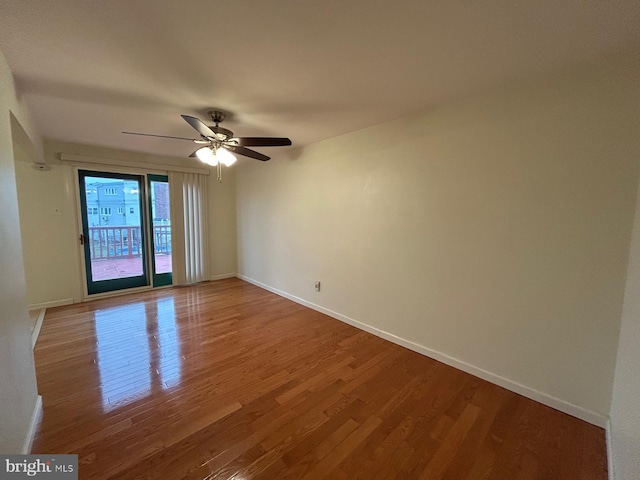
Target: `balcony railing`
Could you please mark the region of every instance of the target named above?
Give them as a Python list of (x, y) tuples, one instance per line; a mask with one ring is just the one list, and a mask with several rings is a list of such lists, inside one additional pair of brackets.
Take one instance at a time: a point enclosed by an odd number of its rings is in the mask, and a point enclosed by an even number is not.
[[(132, 226), (101, 226), (101, 227), (89, 227), (89, 236), (91, 259), (111, 259), (139, 257), (142, 253), (142, 237), (140, 233), (140, 227)], [(154, 254), (171, 254), (171, 225), (153, 226), (154, 246)]]

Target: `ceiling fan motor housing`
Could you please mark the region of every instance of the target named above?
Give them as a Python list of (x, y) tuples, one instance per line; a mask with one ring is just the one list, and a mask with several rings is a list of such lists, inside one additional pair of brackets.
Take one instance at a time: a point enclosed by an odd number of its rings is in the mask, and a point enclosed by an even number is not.
[(223, 136), (225, 137), (221, 140), (227, 140), (231, 138), (233, 138), (233, 132), (229, 130), (222, 127), (220, 127), (216, 125), (217, 126), (213, 126), (209, 127), (211, 130), (219, 136)]
[(222, 140), (227, 140), (233, 137), (233, 132), (218, 125), (220, 123), (226, 118), (226, 113), (222, 111), (218, 110), (209, 110), (208, 114), (211, 119), (216, 125), (208, 127), (219, 136), (225, 138), (219, 138)]

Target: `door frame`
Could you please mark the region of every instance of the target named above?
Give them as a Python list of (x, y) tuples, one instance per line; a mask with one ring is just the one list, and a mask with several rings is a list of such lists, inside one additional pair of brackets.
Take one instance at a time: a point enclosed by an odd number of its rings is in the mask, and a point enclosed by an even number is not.
[(161, 175), (150, 173), (146, 174), (146, 195), (148, 222), (148, 234), (149, 236), (148, 249), (150, 261), (150, 276), (153, 288), (172, 285), (172, 272), (164, 273), (160, 274), (156, 273), (155, 256), (155, 240), (153, 220), (153, 214), (151, 196), (151, 182), (166, 182), (168, 186), (168, 175)]
[[(150, 280), (148, 264), (148, 254), (147, 240), (143, 234), (141, 240), (142, 264), (143, 274), (140, 276), (94, 282), (91, 277), (91, 254), (89, 245), (82, 245), (82, 252), (84, 271), (83, 280), (86, 297), (103, 294), (113, 294), (124, 290), (128, 291), (150, 288)], [(79, 208), (78, 212), (80, 231), (84, 238), (89, 238), (89, 230), (87, 212), (85, 181), (86, 176), (102, 176), (108, 178), (127, 178), (139, 181), (141, 192), (139, 197), (140, 207), (141, 233), (147, 231), (147, 215), (143, 200), (146, 198), (146, 173), (131, 173), (104, 169), (98, 166), (99, 170), (93, 167), (80, 167), (76, 169), (75, 182), (77, 186)]]

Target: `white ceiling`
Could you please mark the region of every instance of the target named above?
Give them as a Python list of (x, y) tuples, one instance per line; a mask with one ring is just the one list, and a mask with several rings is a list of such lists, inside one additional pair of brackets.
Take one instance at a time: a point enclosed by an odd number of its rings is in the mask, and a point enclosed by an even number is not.
[(269, 135), (290, 137), (295, 145), (304, 145), (392, 119), (487, 88), (640, 45), (640, 2), (636, 0), (543, 0), (515, 1), (341, 0), (113, 0), (99, 1), (77, 0), (0, 0), (0, 45), (41, 130), (47, 138), (183, 157), (195, 150), (191, 144), (175, 140), (126, 136), (121, 130), (191, 137), (196, 133), (178, 116), (186, 113), (205, 119), (210, 106), (233, 112), (234, 117), (222, 125), (241, 136)]

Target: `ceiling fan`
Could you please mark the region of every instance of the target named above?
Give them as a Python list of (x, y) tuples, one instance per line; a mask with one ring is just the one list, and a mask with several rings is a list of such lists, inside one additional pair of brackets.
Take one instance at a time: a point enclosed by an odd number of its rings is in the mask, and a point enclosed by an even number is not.
[(268, 161), (270, 157), (246, 147), (291, 146), (292, 142), (289, 138), (279, 137), (235, 137), (232, 131), (219, 126), (226, 116), (224, 112), (217, 110), (212, 110), (208, 113), (215, 126), (208, 126), (196, 117), (185, 115), (180, 115), (188, 124), (198, 132), (200, 138), (194, 139), (190, 138), (132, 132), (121, 132), (125, 134), (187, 140), (203, 146), (192, 153), (189, 157), (196, 157), (206, 164), (217, 167), (218, 180), (221, 180), (221, 165), (230, 166), (237, 160), (233, 154), (238, 154), (262, 161)]

